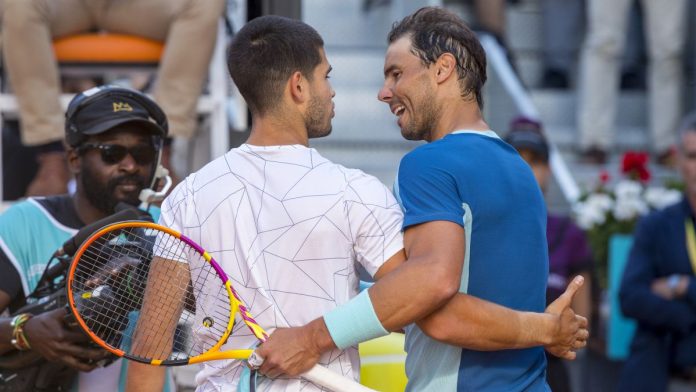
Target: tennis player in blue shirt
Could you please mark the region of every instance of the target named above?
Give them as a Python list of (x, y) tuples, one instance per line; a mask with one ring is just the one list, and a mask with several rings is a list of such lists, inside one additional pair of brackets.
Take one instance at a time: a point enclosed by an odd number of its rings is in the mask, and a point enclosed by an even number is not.
[[(486, 79), (486, 58), (476, 36), (456, 17), (440, 9), (425, 9), (395, 25), (389, 35), (389, 45), (385, 62), (385, 82), (378, 98), (389, 105), (406, 139), (429, 141), (403, 157), (394, 190), (405, 214), (403, 226), (407, 237), (416, 236), (420, 242), (430, 236), (455, 235), (451, 242), (465, 249), (458, 270), (460, 277), (459, 291), (515, 309), (538, 312), (544, 311), (548, 263), (545, 229), (546, 215), (544, 200), (532, 172), (516, 151), (491, 131), (481, 116), (481, 89)], [(549, 391), (545, 379), (546, 362), (543, 347), (485, 352), (464, 349), (432, 339), (415, 324), (406, 329), (408, 389), (414, 391)]]

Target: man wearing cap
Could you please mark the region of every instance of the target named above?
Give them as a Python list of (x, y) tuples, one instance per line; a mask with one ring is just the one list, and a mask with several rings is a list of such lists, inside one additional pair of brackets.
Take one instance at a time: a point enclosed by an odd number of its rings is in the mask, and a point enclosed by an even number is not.
[[(122, 202), (138, 206), (140, 192), (152, 184), (163, 141), (167, 134), (167, 121), (160, 108), (150, 99), (138, 92), (113, 86), (102, 86), (85, 91), (74, 98), (66, 114), (66, 151), (69, 168), (76, 180), (75, 193), (41, 198), (29, 198), (12, 206), (0, 216), (0, 311), (8, 310), (13, 315), (23, 304), (26, 296), (34, 290), (48, 262), (56, 250), (82, 227), (114, 213), (117, 203)], [(63, 321), (67, 310), (60, 308), (34, 316), (22, 314), (0, 318), (0, 351), (4, 360), (18, 351), (33, 351), (49, 361), (63, 364), (63, 368), (47, 380), (52, 391), (61, 386), (81, 391), (110, 391), (123, 390), (119, 376), (125, 372), (123, 360), (102, 368), (97, 368), (97, 362), (107, 356), (104, 350), (90, 347), (86, 335), (67, 326)], [(35, 384), (25, 384), (15, 390), (36, 390), (44, 380), (37, 376), (29, 379)], [(78, 377), (74, 377), (74, 369), (81, 371)], [(173, 390), (170, 379), (166, 390)], [(5, 381), (0, 379), (0, 390)]]

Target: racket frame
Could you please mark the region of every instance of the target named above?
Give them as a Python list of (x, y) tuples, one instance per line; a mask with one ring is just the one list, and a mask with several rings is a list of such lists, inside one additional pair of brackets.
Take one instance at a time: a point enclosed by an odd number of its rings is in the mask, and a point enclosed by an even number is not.
[[(125, 221), (105, 226), (86, 239), (76, 252), (68, 272), (68, 279), (66, 287), (69, 307), (78, 324), (89, 336), (98, 345), (117, 356), (122, 357), (142, 363), (160, 366), (178, 366), (220, 359), (247, 359), (253, 350), (248, 349), (219, 351), (221, 347), (227, 340), (234, 325), (234, 315), (239, 308), (240, 302), (233, 291), (229, 278), (210, 254), (189, 238), (178, 232), (165, 226), (145, 221)], [(204, 353), (184, 359), (172, 359), (166, 360), (145, 358), (130, 354), (121, 349), (114, 347), (106, 342), (91, 330), (79, 312), (76, 306), (75, 295), (72, 288), (75, 280), (75, 272), (83, 254), (94, 242), (108, 233), (119, 230), (139, 228), (160, 231), (175, 237), (194, 249), (209, 263), (223, 283), (230, 300), (230, 316), (224, 332), (219, 341)]]

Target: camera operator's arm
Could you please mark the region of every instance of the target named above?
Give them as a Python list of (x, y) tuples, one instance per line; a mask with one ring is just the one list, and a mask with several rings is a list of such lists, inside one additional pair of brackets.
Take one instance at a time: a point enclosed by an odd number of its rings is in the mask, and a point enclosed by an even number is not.
[[(98, 366), (95, 362), (106, 357), (108, 353), (104, 350), (95, 348), (87, 348), (89, 338), (79, 330), (70, 328), (64, 324), (67, 311), (64, 307), (31, 317), (23, 326), (23, 333), (31, 349), (37, 352), (49, 361), (60, 362), (82, 371), (89, 371)], [(0, 318), (0, 353), (5, 354), (15, 349), (12, 343), (13, 336), (12, 317), (7, 318)], [(0, 312), (5, 310), (11, 302), (11, 296), (0, 289)]]

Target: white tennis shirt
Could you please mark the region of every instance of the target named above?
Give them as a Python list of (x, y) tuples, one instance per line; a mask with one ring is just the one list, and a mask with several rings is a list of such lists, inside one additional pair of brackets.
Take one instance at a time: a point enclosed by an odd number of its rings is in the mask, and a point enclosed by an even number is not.
[[(400, 207), (390, 191), (377, 179), (358, 170), (345, 168), (324, 158), (314, 149), (299, 145), (261, 147), (245, 144), (213, 161), (178, 185), (162, 204), (160, 223), (181, 232), (206, 249), (223, 268), (258, 323), (270, 334), (274, 328), (303, 325), (351, 299), (358, 291), (357, 263), (373, 276), (381, 265), (403, 247), (401, 228), (403, 217)], [(235, 390), (244, 365), (238, 361), (205, 362), (196, 378), (199, 391)], [(327, 352), (319, 362), (340, 374), (357, 379), (360, 373), (357, 348)], [(260, 380), (257, 391), (315, 391), (320, 389), (303, 380), (295, 379)], [(257, 341), (238, 316), (233, 332), (223, 349), (252, 347)]]

